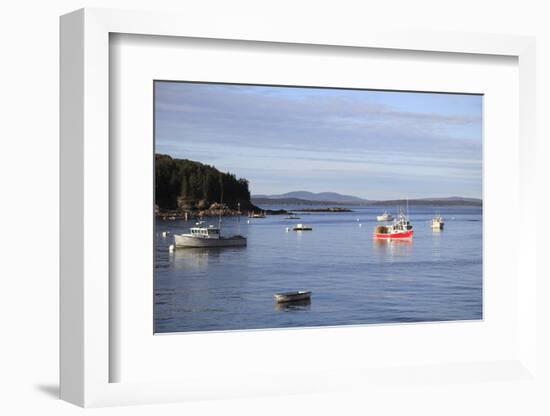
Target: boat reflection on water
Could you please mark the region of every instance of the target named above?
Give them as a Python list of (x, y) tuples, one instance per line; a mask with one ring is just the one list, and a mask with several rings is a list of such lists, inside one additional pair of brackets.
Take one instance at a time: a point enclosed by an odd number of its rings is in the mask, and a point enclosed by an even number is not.
[(377, 239), (373, 239), (373, 247), (378, 255), (385, 257), (385, 256), (396, 257), (404, 257), (412, 255), (413, 243), (413, 239), (399, 239), (389, 240)]
[(173, 253), (173, 265), (175, 269), (197, 269), (199, 270), (207, 268), (210, 263), (219, 263), (221, 258), (227, 255), (231, 255), (233, 253), (247, 248), (245, 247), (221, 247), (199, 248), (193, 248), (189, 247), (187, 248), (177, 248)]
[(432, 256), (439, 259), (443, 256), (442, 243), (443, 234), (443, 230), (441, 229), (433, 229), (432, 227), (431, 252)]
[(284, 312), (299, 311), (306, 311), (310, 310), (311, 304), (311, 299), (304, 300), (298, 301), (279, 303), (275, 303), (274, 306), (275, 310)]

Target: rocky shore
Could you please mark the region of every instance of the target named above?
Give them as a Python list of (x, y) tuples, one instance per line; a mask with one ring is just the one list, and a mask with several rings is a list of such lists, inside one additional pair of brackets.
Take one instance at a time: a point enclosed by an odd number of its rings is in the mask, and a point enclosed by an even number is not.
[(263, 210), (249, 203), (241, 204), (237, 202), (237, 208), (233, 208), (225, 204), (215, 203), (209, 205), (201, 201), (197, 204), (187, 201), (183, 202), (178, 201), (178, 209), (174, 210), (164, 210), (155, 205), (155, 215), (160, 218), (167, 220), (184, 219), (225, 216), (246, 216), (255, 213), (264, 213), (267, 215), (285, 215), (289, 212), (285, 210)]
[(336, 207), (324, 207), (320, 208), (306, 208), (294, 210), (297, 212), (353, 212), (352, 210), (348, 208)]

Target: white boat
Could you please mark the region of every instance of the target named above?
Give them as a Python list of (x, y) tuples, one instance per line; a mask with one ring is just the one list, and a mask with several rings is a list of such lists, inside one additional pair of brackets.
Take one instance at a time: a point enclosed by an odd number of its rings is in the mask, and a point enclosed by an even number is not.
[(193, 247), (197, 248), (220, 247), (230, 247), (247, 246), (247, 238), (241, 235), (227, 236), (228, 237), (221, 236), (221, 229), (212, 225), (207, 227), (202, 225), (205, 223), (201, 221), (194, 227), (190, 228), (190, 233), (186, 234), (174, 234), (176, 248), (177, 247)]
[(435, 230), (443, 230), (444, 226), (444, 222), (443, 218), (439, 215), (438, 215), (433, 218), (432, 219), (431, 224), (431, 228)]
[(302, 224), (298, 224), (292, 228), (295, 231), (311, 231), (312, 229), (312, 227), (307, 225)]
[(289, 213), (289, 215), (284, 219), (300, 219), (300, 217), (293, 213)]
[(386, 211), (381, 215), (378, 215), (377, 217), (377, 221), (383, 222), (386, 221), (392, 221), (394, 218), (391, 214)]
[(263, 211), (258, 213), (257, 212), (253, 212), (249, 213), (248, 217), (251, 218), (266, 218), (266, 213), (267, 212)]

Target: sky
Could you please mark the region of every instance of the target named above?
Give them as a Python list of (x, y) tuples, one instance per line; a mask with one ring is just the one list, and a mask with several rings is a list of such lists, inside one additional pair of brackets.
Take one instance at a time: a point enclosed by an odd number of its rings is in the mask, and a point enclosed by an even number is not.
[(457, 196), (477, 198), (482, 197), (482, 95), (473, 95), (264, 86), (156, 81), (155, 86), (155, 152), (202, 162), (249, 180), (252, 194), (279, 194), (292, 191), (335, 192), (370, 199), (390, 199)]

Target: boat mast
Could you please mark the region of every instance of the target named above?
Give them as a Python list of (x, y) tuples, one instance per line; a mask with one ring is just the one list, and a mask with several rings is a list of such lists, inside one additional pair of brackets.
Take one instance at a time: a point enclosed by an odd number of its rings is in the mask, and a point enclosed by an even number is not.
[(237, 211), (238, 219), (238, 232), (239, 236), (241, 234), (240, 223), (241, 210), (240, 209), (240, 203), (239, 201), (237, 205), (238, 207), (238, 213)]
[(221, 226), (222, 220), (221, 215), (223, 207), (223, 179), (220, 171), (220, 177), (219, 175), (220, 183), (220, 187), (221, 191), (220, 198), (220, 203), (219, 216), (218, 227), (221, 234)]

